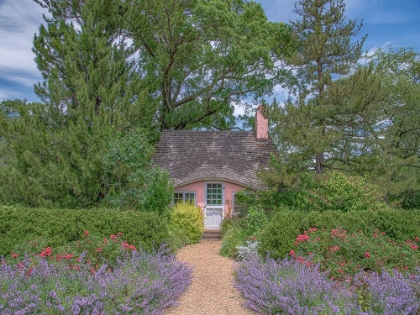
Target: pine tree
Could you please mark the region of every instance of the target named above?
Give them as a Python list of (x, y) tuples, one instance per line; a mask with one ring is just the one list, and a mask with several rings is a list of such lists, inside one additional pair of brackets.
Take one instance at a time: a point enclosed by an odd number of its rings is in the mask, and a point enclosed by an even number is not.
[(276, 125), (275, 129), (278, 141), (283, 153), (287, 155), (291, 153), (287, 158), (293, 166), (302, 169), (314, 168), (317, 174), (323, 174), (327, 166), (326, 155), (332, 143), (337, 141), (341, 133), (334, 127), (341, 124), (334, 120), (339, 117), (338, 113), (343, 111), (328, 92), (338, 79), (343, 78), (351, 73), (360, 57), (363, 43), (366, 37), (362, 37), (359, 42), (352, 43), (351, 39), (359, 33), (363, 24), (356, 21), (346, 21), (344, 14), (345, 10), (345, 4), (343, 0), (303, 0), (296, 3), (294, 12), (300, 15), (301, 19), (291, 23), (298, 45), (297, 52), (288, 61), (289, 66), (296, 71), (296, 81), (291, 88), (292, 96), (284, 106), (274, 106), (271, 112), (271, 119)]
[(36, 1), (50, 10), (52, 17), (46, 19), (46, 26), (42, 25), (34, 39), (35, 60), (43, 76), (45, 81), (36, 85), (35, 90), (44, 103), (40, 104), (25, 104), (17, 107), (17, 119), (2, 118), (2, 135), (13, 150), (15, 161), (7, 167), (1, 170), (1, 197), (3, 202), (19, 202), (32, 206), (86, 207), (97, 204), (104, 198), (109, 188), (101, 160), (116, 130), (127, 132), (135, 127), (150, 126), (155, 112), (155, 104), (148, 96), (147, 90), (135, 71), (135, 64), (130, 59), (132, 50), (127, 49), (124, 31), (125, 13), (116, 1), (110, 0), (99, 1), (89, 0), (81, 2), (73, 1), (70, 6), (68, 1)]

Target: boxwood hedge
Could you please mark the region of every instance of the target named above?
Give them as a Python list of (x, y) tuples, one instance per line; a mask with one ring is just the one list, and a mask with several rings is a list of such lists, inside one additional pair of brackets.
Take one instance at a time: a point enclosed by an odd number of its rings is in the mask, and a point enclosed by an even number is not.
[(351, 233), (361, 230), (366, 234), (372, 234), (376, 229), (380, 232), (384, 232), (391, 238), (397, 241), (403, 241), (417, 237), (420, 237), (420, 210), (410, 210), (388, 209), (373, 211), (369, 210), (363, 211), (352, 211), (348, 212), (332, 211), (318, 212), (282, 211), (275, 214), (269, 224), (262, 233), (260, 239), (259, 253), (263, 256), (269, 255), (274, 258), (285, 258), (292, 248), (297, 235), (302, 233), (312, 227), (323, 229), (330, 229), (341, 228), (347, 230)]
[(16, 245), (33, 240), (41, 238), (46, 238), (48, 246), (60, 246), (79, 239), (83, 235), (83, 231), (87, 230), (92, 234), (103, 237), (108, 237), (112, 234), (123, 233), (124, 239), (131, 243), (141, 245), (144, 249), (149, 250), (159, 246), (163, 242), (168, 242), (168, 229), (165, 220), (155, 213), (128, 211), (123, 212), (111, 209), (101, 208), (91, 210), (41, 209), (35, 209), (19, 207), (4, 206), (0, 206), (0, 255), (9, 255)]

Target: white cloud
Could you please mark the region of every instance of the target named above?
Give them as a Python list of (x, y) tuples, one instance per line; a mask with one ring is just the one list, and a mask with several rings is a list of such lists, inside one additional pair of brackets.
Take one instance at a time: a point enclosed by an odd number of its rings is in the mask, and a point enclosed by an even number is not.
[[(43, 21), (42, 14), (45, 10), (41, 8), (38, 4), (30, 0), (23, 0), (19, 1), (13, 0), (4, 0), (0, 5), (0, 47), (3, 47), (0, 51), (0, 76), (8, 80), (19, 82), (24, 82), (25, 86), (29, 84), (27, 77), (38, 78), (40, 80), (41, 76), (34, 61), (35, 54), (31, 51), (33, 36), (38, 30), (39, 26)], [(21, 75), (21, 79), (16, 78), (18, 72)], [(13, 78), (8, 77), (11, 73), (15, 74)], [(31, 82), (31, 85), (35, 82)]]

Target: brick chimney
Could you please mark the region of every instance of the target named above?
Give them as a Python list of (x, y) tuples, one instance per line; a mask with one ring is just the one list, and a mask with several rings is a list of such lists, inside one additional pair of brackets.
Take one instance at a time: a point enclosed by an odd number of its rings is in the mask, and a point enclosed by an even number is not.
[(268, 138), (268, 119), (263, 116), (264, 106), (265, 105), (259, 105), (256, 112), (255, 119), (255, 128), (256, 136), (257, 140), (267, 140)]

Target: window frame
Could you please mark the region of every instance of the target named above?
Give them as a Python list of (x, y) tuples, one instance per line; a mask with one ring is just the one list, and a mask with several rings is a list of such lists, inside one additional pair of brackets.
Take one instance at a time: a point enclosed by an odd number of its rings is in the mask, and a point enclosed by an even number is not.
[[(196, 191), (188, 190), (182, 190), (178, 191), (174, 191), (172, 200), (172, 204), (175, 205), (175, 194), (182, 194), (182, 202), (190, 201), (191, 199), (186, 200), (186, 194), (194, 194), (194, 205), (197, 205), (197, 195)], [(181, 202), (181, 200), (180, 199), (177, 203)]]

